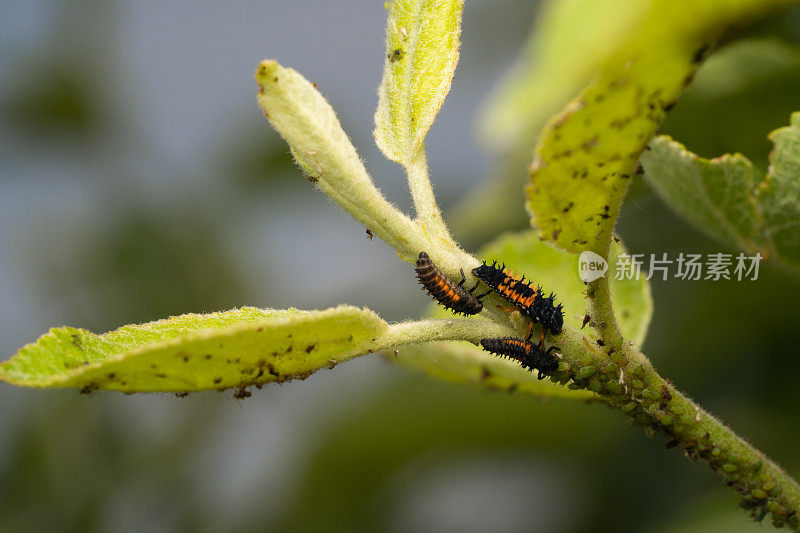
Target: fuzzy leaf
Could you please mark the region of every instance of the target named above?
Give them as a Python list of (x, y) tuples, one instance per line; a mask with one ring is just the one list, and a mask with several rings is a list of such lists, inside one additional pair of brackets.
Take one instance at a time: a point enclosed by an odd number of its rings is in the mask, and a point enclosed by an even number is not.
[(206, 315), (188, 314), (145, 324), (128, 326), (100, 335), (85, 330), (68, 327), (55, 328), (31, 344), (25, 346), (13, 357), (0, 365), (0, 380), (17, 385), (42, 388), (75, 387), (87, 392), (98, 389), (131, 392), (170, 391), (179, 392), (231, 388), (306, 377), (317, 370), (369, 352), (372, 341), (387, 329), (386, 323), (370, 310), (345, 305), (322, 311), (309, 311), (244, 308)]
[(421, 146), (450, 88), (459, 54), (461, 16), (463, 11), (463, 0), (394, 0), (391, 4), (387, 29), (387, 55), (382, 82), (379, 91), (379, 101), (375, 116), (376, 125), (374, 133), (377, 144), (387, 158), (402, 164), (409, 164)]
[(275, 60), (264, 60), (256, 70), (256, 80), (259, 86), (258, 102), (270, 124), (287, 141), (298, 164), (306, 175), (314, 179), (320, 189), (379, 237), (405, 254), (418, 247), (410, 244), (411, 237), (420, 237), (419, 227), (390, 204), (375, 186), (359, 158), (355, 149), (342, 128), (333, 109), (313, 84), (293, 69), (281, 67)]
[[(480, 348), (463, 343), (450, 342), (403, 349), (399, 362), (422, 370), (436, 377), (457, 382), (480, 383), (487, 386), (514, 390), (539, 396), (582, 399), (592, 396), (585, 391), (573, 391), (547, 381), (538, 381), (534, 375), (513, 362), (492, 356)], [(530, 277), (548, 293), (552, 291), (564, 305), (565, 325), (578, 330), (582, 328), (586, 305), (584, 297), (585, 287), (578, 274), (578, 258), (539, 239), (533, 230), (521, 233), (505, 235), (483, 249), (480, 256), (490, 260), (504, 262), (519, 275)], [(618, 280), (614, 278), (617, 255), (625, 250), (615, 243), (611, 249), (611, 258), (608, 273), (612, 294), (612, 301), (623, 334), (641, 346), (644, 341), (653, 310), (653, 305), (648, 282), (643, 278), (636, 280)], [(438, 317), (453, 316), (439, 306), (435, 306), (430, 313)], [(548, 343), (559, 345), (559, 337), (549, 337)], [(588, 336), (592, 330), (586, 330)]]
[[(539, 228), (542, 237), (573, 253), (589, 250), (605, 255), (616, 218), (641, 154), (683, 88), (690, 80), (706, 50), (730, 28), (744, 24), (793, 2), (789, 0), (700, 0), (689, 4), (667, 0), (643, 0), (633, 3), (639, 16), (624, 38), (602, 64), (591, 83), (545, 127), (537, 147), (527, 194), (533, 224)], [(618, 17), (617, 11), (607, 10), (605, 16)]]
[(794, 113), (791, 118), (791, 125), (774, 131), (769, 136), (775, 146), (769, 157), (770, 163), (769, 170), (765, 177), (747, 158), (739, 154), (723, 156), (709, 160), (699, 157), (668, 137), (660, 137), (652, 141), (651, 148), (642, 158), (646, 179), (670, 206), (701, 229), (720, 241), (752, 253), (760, 252), (764, 257), (800, 269), (800, 113)]

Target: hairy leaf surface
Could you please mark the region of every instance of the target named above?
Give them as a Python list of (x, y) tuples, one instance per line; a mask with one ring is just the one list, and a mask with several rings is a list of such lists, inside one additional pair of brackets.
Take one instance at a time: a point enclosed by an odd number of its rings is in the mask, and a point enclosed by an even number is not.
[(128, 326), (100, 335), (81, 329), (69, 327), (56, 328), (20, 350), (15, 356), (0, 365), (0, 380), (27, 387), (75, 387), (87, 392), (98, 389), (131, 392), (170, 391), (176, 392), (221, 389), (305, 378), (315, 371), (370, 351), (371, 342), (387, 329), (387, 325), (373, 311), (347, 306), (340, 306), (322, 311), (310, 311), (245, 308), (203, 315), (188, 314), (145, 324)]

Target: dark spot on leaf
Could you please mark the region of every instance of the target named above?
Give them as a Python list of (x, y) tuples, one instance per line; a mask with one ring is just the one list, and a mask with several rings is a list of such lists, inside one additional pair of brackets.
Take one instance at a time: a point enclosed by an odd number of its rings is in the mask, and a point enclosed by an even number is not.
[(293, 349), (293, 346), (291, 345), (289, 345), (286, 351), (286, 353), (291, 353)]
[(708, 44), (704, 44), (698, 49), (697, 49), (693, 55), (692, 62), (694, 63), (698, 63), (702, 61), (710, 47)]
[(405, 53), (402, 49), (398, 48), (389, 53), (388, 55), (387, 53), (387, 59), (389, 59), (390, 63), (393, 63), (400, 60), (404, 57)]
[(605, 342), (601, 339), (597, 339), (596, 342), (599, 346), (605, 346)]
[(157, 373), (156, 376), (158, 378), (165, 378), (168, 376), (165, 374), (161, 373)]
[(204, 356), (206, 360), (210, 360), (212, 357), (212, 355), (211, 354), (207, 354)]
[(305, 349), (306, 353), (310, 353), (314, 350), (315, 346), (316, 345), (312, 344)]
[(218, 384), (221, 383), (222, 379), (223, 378), (218, 377), (213, 380), (214, 384)]
[(247, 390), (244, 386), (241, 386), (234, 394), (234, 399), (240, 400), (251, 396), (251, 392)]
[(113, 373), (109, 373), (108, 376), (109, 379), (114, 379), (116, 376), (116, 374), (112, 372)]

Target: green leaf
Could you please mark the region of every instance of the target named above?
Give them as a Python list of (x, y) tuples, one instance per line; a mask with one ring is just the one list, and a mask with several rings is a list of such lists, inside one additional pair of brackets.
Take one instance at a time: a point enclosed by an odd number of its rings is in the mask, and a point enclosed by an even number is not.
[[(700, 0), (689, 4), (667, 0), (643, 0), (632, 4), (638, 15), (625, 36), (607, 57), (589, 85), (565, 107), (559, 116), (553, 118), (543, 131), (531, 169), (531, 181), (527, 188), (528, 205), (534, 225), (539, 228), (542, 237), (573, 253), (589, 249), (605, 256), (616, 218), (641, 154), (683, 88), (688, 83), (707, 49), (731, 28), (749, 22), (791, 2), (787, 0)], [(605, 17), (620, 17), (618, 10), (608, 10), (603, 13)], [(585, 5), (596, 0), (585, 0)]]
[(791, 125), (774, 131), (768, 136), (776, 146), (769, 156), (770, 166), (765, 177), (748, 159), (739, 154), (723, 156), (709, 160), (699, 157), (668, 137), (659, 137), (652, 141), (651, 148), (642, 158), (646, 179), (671, 207), (701, 229), (720, 241), (751, 253), (760, 252), (765, 258), (796, 268), (800, 268), (800, 113), (794, 113), (791, 118)]
[[(514, 390), (540, 396), (554, 396), (580, 399), (592, 396), (585, 391), (573, 391), (546, 381), (538, 381), (534, 375), (513, 362), (492, 356), (480, 348), (463, 343), (449, 342), (412, 349), (404, 348), (398, 362), (420, 369), (438, 378), (458, 382), (480, 383), (487, 386)], [(586, 307), (585, 286), (579, 275), (578, 258), (539, 239), (534, 231), (504, 235), (483, 249), (479, 255), (489, 260), (503, 262), (520, 275), (524, 273), (547, 292), (554, 292), (564, 305), (565, 325), (581, 330)], [(611, 249), (611, 259), (606, 276), (610, 277), (612, 300), (622, 332), (629, 339), (641, 345), (644, 341), (653, 310), (653, 305), (648, 282), (643, 278), (636, 280), (618, 280), (614, 277), (617, 256), (625, 250), (616, 242)], [(430, 313), (438, 317), (453, 316), (439, 306), (434, 306)], [(558, 345), (558, 337), (552, 337), (549, 342)], [(586, 330), (588, 336), (592, 330)]]
[(627, 0), (599, 0), (587, 1), (561, 0), (545, 2), (535, 22), (535, 26), (510, 72), (493, 92), (481, 111), (479, 129), (483, 141), (496, 151), (504, 152), (509, 149), (523, 150), (529, 163), (531, 150), (541, 129), (549, 118), (563, 108), (566, 103), (588, 84), (597, 68), (627, 38), (642, 15), (641, 11), (646, 8), (647, 2), (631, 2)]
[(693, 152), (705, 158), (734, 151), (748, 157), (757, 169), (767, 170), (767, 154), (771, 146), (764, 133), (785, 125), (787, 114), (798, 108), (797, 89), (800, 84), (800, 47), (772, 38), (759, 37), (741, 40), (722, 47), (705, 61), (691, 84), (681, 96), (680, 103), (666, 118), (661, 131), (691, 148)]
[(387, 55), (382, 82), (379, 91), (379, 101), (375, 116), (376, 125), (374, 135), (378, 146), (387, 158), (405, 165), (411, 162), (422, 144), (449, 90), (459, 55), (460, 26), (464, 0), (394, 0), (391, 4), (387, 29)]
[(371, 351), (372, 342), (387, 329), (386, 323), (370, 310), (345, 305), (322, 311), (309, 311), (245, 308), (204, 315), (188, 314), (145, 324), (128, 326), (100, 335), (85, 330), (68, 327), (55, 328), (31, 344), (25, 346), (13, 357), (0, 365), (0, 380), (17, 385), (42, 388), (75, 387), (87, 392), (98, 389), (131, 392), (167, 391), (182, 392), (241, 387), (298, 378), (304, 379), (317, 370)]
[(701, 158), (690, 152), (682, 145), (668, 137), (662, 136), (650, 142), (650, 149), (641, 158), (646, 180), (674, 209), (701, 229), (720, 241), (750, 251), (754, 251), (764, 246), (764, 241), (760, 234), (758, 215), (754, 194), (754, 190), (760, 181), (750, 161), (740, 154), (727, 155), (711, 160)]
[(287, 142), (296, 161), (306, 175), (314, 180), (320, 189), (372, 232), (406, 256), (420, 247), (413, 240), (421, 240), (422, 234), (421, 228), (389, 203), (375, 186), (363, 165), (354, 147), (341, 127), (334, 110), (313, 84), (293, 69), (283, 67), (273, 60), (264, 60), (257, 69), (255, 77), (259, 87), (258, 103), (272, 126)]
[(305, 173), (318, 179), (323, 183), (338, 181), (372, 184), (354, 148), (342, 129), (334, 110), (312, 83), (293, 69), (283, 67), (273, 60), (265, 60), (258, 66), (255, 77), (259, 87), (258, 102), (266, 118), (288, 143), (296, 160)]
[(757, 198), (764, 223), (764, 232), (771, 249), (776, 259), (800, 269), (800, 111), (792, 114), (790, 126), (778, 129), (769, 135), (770, 140), (776, 145), (770, 156), (770, 166), (766, 178), (758, 187)]

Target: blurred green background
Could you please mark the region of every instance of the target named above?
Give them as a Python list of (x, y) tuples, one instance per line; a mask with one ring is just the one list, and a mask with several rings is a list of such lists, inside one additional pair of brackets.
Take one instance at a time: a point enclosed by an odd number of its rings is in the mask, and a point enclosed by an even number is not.
[[(176, 314), (242, 306), (322, 308), (344, 302), (371, 307), (390, 321), (421, 315), (428, 302), (409, 266), (300, 177), (284, 145), (257, 109), (252, 73), (259, 60), (272, 56), (315, 81), (330, 100), (381, 189), (403, 209), (409, 205), (400, 168), (384, 160), (371, 139), (372, 118), (383, 59), (385, 9), (382, 1), (194, 1), (6, 0), (0, 22), (0, 346), (3, 360), (52, 326), (67, 324), (99, 331)], [(502, 531), (753, 531), (720, 480), (603, 407), (531, 398), (440, 383), (375, 358), (362, 358), (302, 382), (267, 387), (244, 401), (232, 400), (232, 392), (175, 396), (33, 391), (0, 385), (0, 531)], [(783, 272), (764, 267), (758, 282), (652, 282), (656, 309), (645, 349), (663, 374), (796, 475), (800, 475), (800, 367), (796, 325), (800, 283)], [(800, 14), (795, 10), (749, 30), (747, 42), (725, 48), (708, 62), (662, 128), (703, 157), (739, 150), (765, 168), (769, 131), (788, 123), (789, 112), (800, 109)], [(472, 132), (476, 110), (523, 43), (538, 9), (537, 2), (475, 0), (466, 4), (461, 60), (451, 92), (426, 144), (434, 183), (445, 209), (478, 182), (492, 159), (476, 145)], [(632, 253), (728, 252), (673, 215), (641, 182), (634, 187), (617, 228)]]

